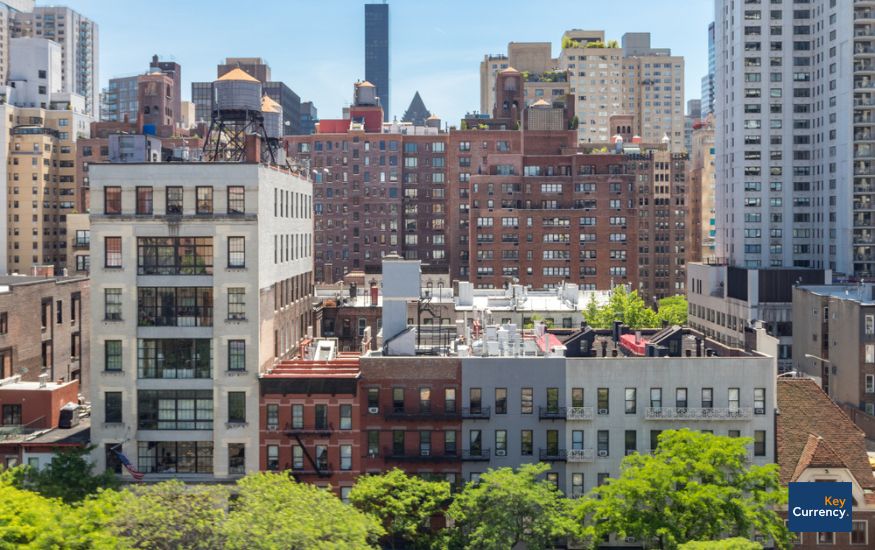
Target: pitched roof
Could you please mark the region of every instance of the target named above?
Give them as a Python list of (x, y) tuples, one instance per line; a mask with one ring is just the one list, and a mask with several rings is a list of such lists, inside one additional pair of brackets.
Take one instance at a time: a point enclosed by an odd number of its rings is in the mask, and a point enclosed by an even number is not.
[(807, 379), (781, 379), (777, 383), (777, 405), (780, 413), (777, 418), (777, 461), (780, 467), (780, 477), (783, 484), (797, 479), (808, 467), (826, 467), (847, 468), (863, 489), (875, 489), (875, 478), (869, 465), (864, 434), (822, 390), (813, 380)]
[(424, 125), (426, 120), (430, 117), (430, 113), (426, 107), (418, 91), (416, 91), (408, 108), (402, 117), (402, 121), (411, 123), (415, 125)]
[(217, 81), (244, 81), (259, 82), (258, 80), (239, 68), (235, 68), (230, 71), (217, 79)]
[(262, 112), (270, 112), (277, 113), (281, 111), (281, 107), (278, 103), (265, 94), (262, 98), (261, 108)]

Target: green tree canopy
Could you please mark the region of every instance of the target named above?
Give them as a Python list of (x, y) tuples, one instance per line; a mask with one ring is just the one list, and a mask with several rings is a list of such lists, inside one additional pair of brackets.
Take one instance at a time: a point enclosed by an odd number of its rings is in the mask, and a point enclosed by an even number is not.
[(426, 548), (430, 546), (432, 537), (430, 519), (441, 512), (443, 507), (450, 499), (450, 488), (448, 483), (443, 481), (428, 481), (416, 476), (410, 476), (396, 468), (381, 475), (370, 475), (359, 477), (349, 496), (350, 503), (359, 510), (381, 520), (387, 533), (387, 541), (391, 547), (395, 548), (395, 539), (399, 539), (410, 548)]
[(277, 473), (259, 473), (248, 475), (237, 483), (238, 495), (233, 501), (223, 529), (225, 537), (225, 547), (231, 549), (274, 549), (371, 548), (371, 544), (384, 532), (378, 520), (343, 503), (330, 491), (308, 484), (295, 482), (285, 475)]
[(671, 325), (685, 326), (687, 322), (688, 304), (686, 297), (682, 295), (676, 295), (659, 300), (658, 305), (657, 317), (659, 322), (665, 322)]
[(624, 285), (618, 285), (612, 290), (608, 303), (602, 306), (597, 305), (593, 295), (585, 307), (583, 312), (588, 324), (596, 328), (610, 328), (617, 319), (633, 329), (658, 327), (660, 324), (654, 311), (648, 307), (636, 291), (629, 292)]
[(750, 537), (755, 533), (774, 539), (782, 549), (788, 542), (788, 533), (773, 508), (786, 502), (786, 489), (780, 485), (777, 465), (755, 466), (748, 463), (746, 446), (751, 443), (750, 438), (732, 438), (682, 429), (665, 431), (660, 435), (658, 449), (651, 455), (632, 454), (623, 460), (620, 477), (594, 489), (576, 505), (575, 513), (583, 528), (580, 534), (584, 539), (597, 540), (610, 533), (657, 541), (660, 548), (677, 548), (679, 544), (694, 541), (718, 540), (726, 536)]
[(490, 470), (482, 475), (478, 483), (469, 483), (455, 498), (448, 511), (448, 517), (453, 520), (454, 526), (447, 529), (447, 546), (451, 548), (482, 549), (512, 548), (520, 542), (531, 550), (551, 547), (554, 539), (567, 535), (573, 529), (568, 502), (551, 482), (538, 478), (550, 468), (544, 464), (525, 464), (515, 471), (510, 468)]
[(163, 550), (180, 549), (209, 549), (221, 547), (221, 528), (225, 518), (229, 492), (225, 487), (213, 485), (186, 485), (176, 479), (155, 484), (135, 486), (122, 491), (103, 491), (96, 497), (86, 501), (82, 506), (95, 523), (103, 523), (110, 533), (123, 539), (133, 548), (146, 548)]
[(761, 544), (739, 537), (736, 537), (727, 539), (711, 541), (695, 541), (682, 544), (679, 546), (679, 550), (762, 550), (763, 546)]
[(110, 470), (97, 475), (93, 474), (94, 465), (88, 458), (93, 448), (79, 448), (65, 448), (57, 452), (50, 463), (40, 470), (26, 467), (21, 487), (34, 490), (47, 497), (61, 499), (66, 503), (73, 503), (82, 501), (85, 497), (95, 494), (99, 489), (114, 488), (119, 485), (118, 479)]

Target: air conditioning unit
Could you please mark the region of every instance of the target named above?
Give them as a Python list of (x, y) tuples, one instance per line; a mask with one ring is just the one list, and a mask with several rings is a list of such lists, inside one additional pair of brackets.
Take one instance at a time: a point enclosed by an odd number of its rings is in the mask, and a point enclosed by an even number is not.
[(598, 409), (598, 414), (601, 415), (605, 415), (609, 414), (608, 411), (608, 409)]
[(378, 414), (379, 412), (379, 407), (368, 407), (368, 413), (371, 414)]
[(430, 456), (430, 450), (426, 449), (422, 449), (420, 452), (420, 456)]
[(370, 451), (367, 456), (369, 457), (367, 458), (375, 458), (378, 456), (378, 452), (374, 451)]
[(624, 538), (625, 543), (634, 543), (636, 542), (636, 538), (631, 536), (629, 536)]
[(496, 456), (506, 456), (506, 450), (496, 450), (495, 453)]
[(765, 414), (765, 409), (763, 408), (755, 408), (754, 411), (754, 413), (760, 415)]
[(608, 451), (606, 450), (599, 450), (598, 452), (598, 456), (601, 457), (607, 457), (608, 455)]

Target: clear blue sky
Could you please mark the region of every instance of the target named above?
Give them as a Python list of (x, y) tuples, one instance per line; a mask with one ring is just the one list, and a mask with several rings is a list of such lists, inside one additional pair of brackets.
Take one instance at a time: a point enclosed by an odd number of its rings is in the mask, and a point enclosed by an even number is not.
[[(215, 0), (68, 0), (66, 4), (100, 24), (100, 78), (102, 88), (110, 78), (144, 72), (153, 53), (182, 64), (184, 100), (190, 97), (190, 82), (214, 80), (215, 66), (227, 56), (260, 56), (269, 62), (274, 80), (282, 80), (305, 100), (314, 100), (321, 118), (339, 118), (343, 106), (350, 102), (353, 81), (364, 77), (363, 31), (363, 0), (269, 0), (265, 1)], [(557, 56), (562, 33), (569, 28), (604, 29), (608, 39), (619, 39), (624, 32), (651, 31), (653, 47), (670, 47), (673, 54), (686, 57), (686, 99), (700, 97), (700, 79), (707, 71), (707, 25), (713, 18), (713, 0), (555, 0), (551, 2), (511, 0), (500, 1), (454, 0), (390, 0), (391, 112), (400, 118), (417, 89), (428, 108), (446, 121), (457, 122), (465, 112), (479, 109), (479, 63), (485, 53), (505, 53), (508, 41), (551, 41)]]

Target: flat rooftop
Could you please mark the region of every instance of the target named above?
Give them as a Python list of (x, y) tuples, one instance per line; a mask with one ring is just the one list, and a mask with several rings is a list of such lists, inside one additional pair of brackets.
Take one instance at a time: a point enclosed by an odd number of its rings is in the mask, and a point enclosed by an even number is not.
[(815, 295), (829, 297), (857, 302), (863, 305), (875, 305), (875, 284), (867, 283), (856, 283), (852, 284), (814, 285), (805, 285), (799, 286), (799, 289)]
[(20, 376), (17, 375), (9, 378), (0, 379), (0, 392), (5, 390), (20, 391), (53, 391), (79, 382), (76, 380), (72, 380), (59, 384), (55, 382), (48, 381), (41, 387), (39, 381), (24, 381), (20, 380)]

